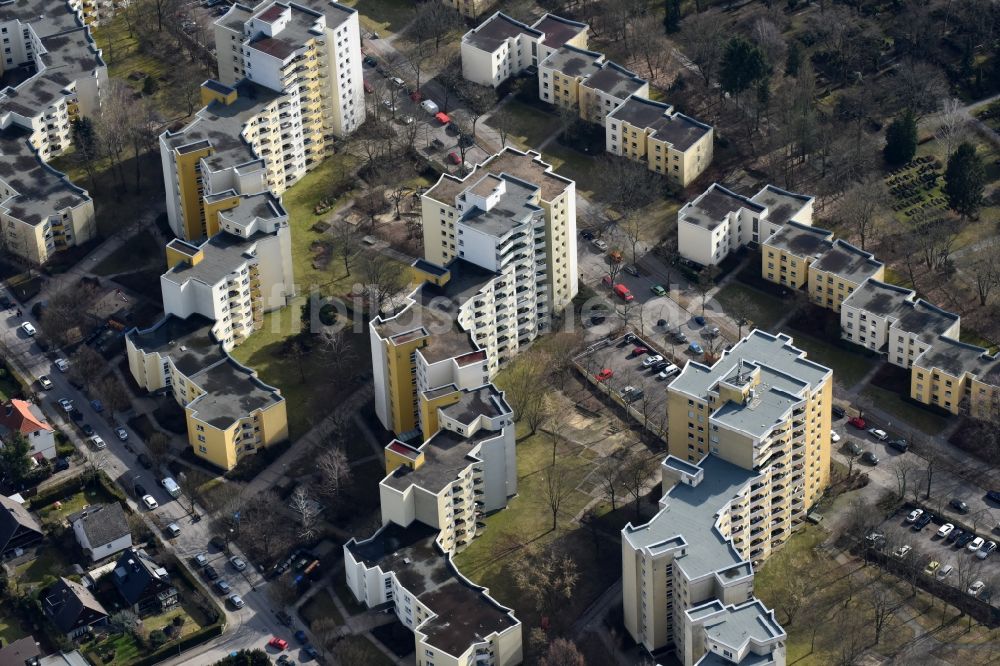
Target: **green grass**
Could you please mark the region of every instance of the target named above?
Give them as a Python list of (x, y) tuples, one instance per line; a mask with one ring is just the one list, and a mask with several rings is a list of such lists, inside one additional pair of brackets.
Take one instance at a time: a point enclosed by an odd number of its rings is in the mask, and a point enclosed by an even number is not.
[(789, 312), (788, 303), (776, 297), (740, 283), (731, 281), (716, 293), (714, 300), (718, 301), (724, 311), (731, 312), (747, 311), (754, 327), (770, 330)]
[(43, 544), (39, 549), (35, 558), (15, 568), (15, 579), (21, 588), (41, 589), (56, 581), (61, 576), (69, 576), (72, 562), (65, 558), (64, 553), (51, 544)]
[(22, 630), (21, 626), (11, 612), (6, 607), (0, 607), (0, 638), (1, 642), (5, 646), (16, 640), (26, 637), (28, 633)]
[(409, 0), (345, 0), (342, 4), (353, 7), (359, 11), (361, 25), (367, 30), (379, 33), (380, 37), (384, 38), (403, 29), (412, 19), (415, 13), (414, 3)]
[(792, 329), (788, 332), (793, 338), (793, 345), (807, 352), (809, 359), (833, 369), (834, 380), (847, 389), (859, 383), (873, 366), (873, 359), (862, 354), (853, 352), (834, 343), (825, 341)]
[(165, 270), (164, 247), (153, 234), (140, 231), (125, 242), (91, 269), (94, 274), (105, 276), (134, 271), (143, 268), (155, 267), (159, 269)]
[(89, 505), (96, 505), (110, 502), (115, 500), (96, 484), (85, 491), (80, 491), (60, 500), (58, 508), (54, 502), (39, 509), (37, 513), (43, 524), (58, 524), (63, 522), (69, 514), (80, 510)]
[(966, 328), (961, 330), (960, 337), (960, 341), (966, 343), (971, 344), (985, 348), (991, 352), (995, 351), (996, 344), (982, 336), (978, 332), (968, 328)]
[(302, 618), (311, 628), (313, 622), (319, 619), (332, 619), (339, 625), (344, 625), (344, 619), (336, 605), (328, 590), (324, 589), (316, 593), (300, 609), (299, 613)]
[(900, 419), (912, 428), (931, 436), (937, 435), (949, 425), (950, 419), (932, 412), (928, 409), (907, 401), (903, 395), (870, 384), (861, 394), (869, 399), (880, 409)]
[(353, 656), (352, 666), (393, 666), (394, 661), (376, 647), (374, 643), (367, 636), (349, 635), (342, 639), (342, 642), (349, 644), (352, 648), (349, 653)]
[(595, 192), (600, 191), (602, 187), (602, 176), (595, 156), (587, 155), (562, 145), (556, 141), (551, 141), (543, 153), (543, 159), (552, 165), (554, 171), (562, 176), (576, 181), (577, 192), (589, 198), (593, 197)]
[[(560, 123), (558, 118), (516, 100), (511, 100), (504, 105), (503, 109), (505, 109), (509, 117), (509, 127), (507, 135), (507, 140), (521, 148), (536, 148), (547, 138), (559, 129)], [(496, 128), (492, 121), (486, 121), (487, 125)]]
[[(142, 654), (142, 649), (130, 633), (118, 635), (109, 635), (102, 640), (84, 645), (84, 653), (89, 659), (90, 663), (99, 664), (106, 666), (124, 666), (137, 660)], [(113, 651), (113, 659), (105, 660), (101, 657), (108, 651)]]
[(22, 395), (25, 393), (24, 388), (21, 384), (17, 376), (10, 370), (9, 366), (0, 365), (0, 399), (5, 401), (17, 395)]

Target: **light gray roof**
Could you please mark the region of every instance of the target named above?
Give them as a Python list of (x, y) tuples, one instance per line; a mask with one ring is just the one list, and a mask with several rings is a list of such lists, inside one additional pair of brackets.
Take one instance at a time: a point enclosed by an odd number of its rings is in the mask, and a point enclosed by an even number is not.
[(39, 660), (38, 666), (90, 666), (89, 662), (83, 657), (79, 651), (73, 651), (68, 653), (57, 653), (44, 657)]
[[(442, 412), (451, 418), (467, 426), (481, 416), (495, 418), (512, 412), (511, 408), (506, 402), (503, 393), (491, 383), (474, 389), (464, 389), (459, 392), (458, 401), (453, 404), (439, 408)], [(456, 385), (451, 385), (436, 390), (438, 396), (457, 391)]]
[(788, 414), (798, 405), (802, 403), (803, 399), (792, 393), (772, 386), (762, 387), (755, 389), (755, 398), (745, 405), (729, 402), (724, 404), (711, 415), (712, 422), (757, 437), (763, 437), (774, 427), (785, 422)]
[(471, 44), (480, 50), (492, 53), (498, 49), (505, 41), (523, 34), (536, 38), (542, 37), (541, 32), (501, 12), (497, 12), (477, 27), (472, 29), (463, 36), (463, 42)]
[[(398, 468), (384, 479), (382, 483), (401, 492), (412, 486), (422, 489), (427, 492), (437, 494), (448, 488), (458, 477), (461, 472), (481, 459), (472, 455), (473, 449), (477, 446), (479, 438), (468, 438), (448, 430), (439, 430), (419, 448), (424, 455), (424, 463), (415, 469), (405, 465)], [(497, 433), (488, 432), (491, 437)]]
[(194, 280), (211, 286), (216, 284), (247, 263), (256, 263), (250, 253), (256, 243), (269, 237), (268, 233), (258, 232), (247, 238), (243, 238), (222, 231), (198, 246), (179, 239), (174, 239), (168, 244), (189, 255), (201, 251), (203, 259), (193, 265), (187, 262), (181, 262), (170, 268), (162, 277), (171, 282), (181, 285), (190, 280)]
[(86, 535), (91, 547), (96, 548), (112, 542), (124, 536), (129, 535), (130, 531), (126, 516), (122, 507), (117, 501), (110, 504), (89, 508), (67, 517), (71, 525), (80, 520), (82, 529)]
[(475, 206), (468, 208), (461, 217), (460, 222), (495, 237), (499, 237), (510, 232), (513, 228), (531, 222), (532, 218), (543, 215), (543, 209), (533, 204), (531, 200), (539, 188), (534, 185), (518, 180), (508, 174), (502, 174), (498, 177), (486, 175), (472, 185), (471, 189), (490, 178), (504, 181), (505, 191), (499, 197), (498, 201), (488, 211)]
[(915, 361), (913, 366), (928, 369), (938, 369), (949, 375), (960, 377), (966, 373), (972, 374), (981, 380), (997, 385), (1000, 378), (1000, 361), (994, 356), (989, 355), (987, 350), (978, 346), (961, 342), (945, 336), (939, 336)]
[(752, 211), (761, 212), (765, 210), (763, 206), (714, 182), (709, 188), (695, 199), (684, 206), (678, 213), (680, 221), (714, 230), (722, 222), (725, 216), (742, 208), (746, 208)]
[(811, 265), (815, 269), (833, 274), (855, 283), (860, 283), (872, 276), (883, 267), (882, 263), (876, 260), (872, 254), (856, 247), (842, 240), (838, 239), (832, 243), (819, 259)]
[(724, 606), (718, 601), (713, 601), (703, 606), (692, 609), (687, 613), (693, 618), (703, 618), (702, 625), (707, 637), (711, 640), (739, 651), (750, 641), (759, 644), (765, 644), (782, 639), (786, 634), (774, 617), (773, 611), (768, 610), (761, 601), (755, 599), (739, 605)]
[[(259, 193), (248, 195), (242, 195), (237, 206), (220, 212), (221, 215), (245, 227), (253, 223), (256, 219), (271, 220), (287, 217), (287, 213), (278, 198), (269, 191)], [(210, 195), (206, 197), (206, 202), (211, 202), (214, 197), (222, 198), (236, 194), (231, 190), (230, 192), (217, 195)]]
[(603, 60), (603, 55), (597, 52), (580, 49), (566, 45), (554, 52), (541, 62), (539, 66), (557, 71), (569, 77), (580, 77), (585, 78), (600, 70), (600, 64)]
[(787, 222), (777, 231), (765, 240), (764, 244), (787, 252), (798, 257), (815, 257), (821, 253), (827, 248), (834, 235), (831, 231), (814, 227), (796, 222)]
[(790, 221), (801, 212), (801, 210), (813, 201), (813, 197), (794, 193), (786, 191), (772, 185), (767, 185), (750, 200), (767, 207), (768, 211), (767, 219), (771, 222), (777, 224), (784, 224)]
[(893, 318), (897, 317), (902, 310), (905, 302), (912, 300), (915, 295), (915, 291), (873, 279), (868, 279), (845, 299), (842, 306), (859, 309), (880, 317)]
[(645, 80), (639, 77), (633, 72), (622, 66), (609, 60), (600, 64), (598, 69), (588, 75), (582, 84), (588, 87), (605, 93), (619, 99), (624, 99), (636, 92), (646, 84)]
[(904, 302), (898, 317), (893, 325), (893, 329), (901, 330), (911, 334), (917, 334), (919, 339), (925, 342), (932, 342), (936, 337), (945, 334), (959, 319), (959, 315), (948, 312), (922, 299), (912, 302)]
[(11, 217), (33, 225), (41, 224), (51, 216), (86, 203), (90, 198), (86, 191), (72, 184), (65, 175), (45, 164), (28, 142), (30, 133), (13, 125), (0, 133), (0, 177), (17, 193), (0, 201), (0, 207), (7, 209)]
[(629, 525), (624, 528), (623, 535), (634, 547), (656, 550), (686, 546), (685, 554), (675, 559), (675, 566), (680, 566), (691, 580), (707, 575), (727, 571), (735, 567), (744, 567), (746, 563), (729, 541), (715, 527), (719, 515), (732, 500), (758, 477), (757, 473), (739, 467), (710, 454), (697, 465), (704, 471), (704, 477), (696, 486), (678, 482), (664, 498), (665, 507), (645, 525), (635, 526)]

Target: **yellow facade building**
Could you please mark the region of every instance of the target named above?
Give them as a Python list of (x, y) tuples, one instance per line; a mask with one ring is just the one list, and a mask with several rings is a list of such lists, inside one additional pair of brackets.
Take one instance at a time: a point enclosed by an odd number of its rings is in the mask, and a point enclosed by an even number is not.
[(950, 337), (940, 336), (912, 363), (910, 397), (924, 404), (936, 406), (953, 414), (966, 413), (978, 419), (987, 420), (995, 419), (1000, 413), (1000, 360), (982, 347), (961, 342)]
[(575, 110), (584, 121), (604, 125), (609, 114), (618, 107), (631, 95), (646, 97), (649, 93), (649, 83), (620, 65), (606, 60), (603, 54), (566, 44), (538, 63), (539, 98), (561, 108)]
[(799, 289), (807, 285), (809, 277), (809, 266), (823, 255), (832, 245), (834, 234), (830, 231), (791, 221), (763, 241), (761, 252), (761, 273), (763, 278), (769, 281)]
[(497, 4), (497, 0), (440, 0), (444, 5), (453, 9), (459, 12), (465, 17), (475, 21), (483, 16)]
[(829, 244), (819, 258), (808, 265), (808, 293), (812, 303), (839, 313), (844, 300), (870, 278), (880, 281), (884, 280), (884, 264), (876, 260), (873, 255), (839, 239)]

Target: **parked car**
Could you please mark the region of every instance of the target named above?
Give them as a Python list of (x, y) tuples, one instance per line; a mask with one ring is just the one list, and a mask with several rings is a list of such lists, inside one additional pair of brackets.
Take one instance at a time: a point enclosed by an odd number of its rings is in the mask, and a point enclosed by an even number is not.
[(954, 525), (950, 523), (945, 523), (937, 532), (936, 536), (940, 538), (944, 538), (948, 536), (954, 529)]
[(664, 361), (663, 356), (659, 355), (655, 355), (651, 356), (647, 356), (642, 362), (643, 368), (648, 368), (654, 365), (659, 362)]
[(54, 387), (51, 381), (47, 376), (43, 375), (38, 378), (39, 386), (44, 390), (50, 390)]
[(924, 568), (923, 573), (929, 576), (934, 574), (940, 566), (940, 562), (935, 560), (928, 563), (926, 567)]
[(834, 430), (831, 429), (830, 434), (832, 443), (836, 443), (840, 442), (841, 438), (839, 434)]
[(179, 525), (175, 522), (171, 522), (166, 526), (165, 530), (171, 538), (175, 538), (180, 535), (181, 531)]
[(224, 579), (220, 579), (214, 582), (214, 586), (219, 593), (224, 594), (229, 594), (232, 588), (228, 582)]
[(23, 322), (20, 327), (25, 334), (30, 337), (35, 336), (36, 330), (34, 326), (29, 322)]
[(955, 540), (954, 545), (958, 548), (964, 548), (972, 541), (976, 538), (973, 532), (965, 532), (959, 537)]
[(634, 357), (649, 353), (650, 350), (648, 348), (641, 346), (637, 346), (633, 348), (630, 354), (630, 357)]
[(997, 548), (997, 543), (991, 540), (986, 542), (980, 549), (976, 554), (978, 559), (985, 559), (991, 555)]
[(364, 65), (371, 67), (374, 67), (378, 64), (376, 59), (370, 55), (366, 55), (363, 60)]
[(950, 564), (946, 564), (938, 569), (935, 577), (939, 580), (943, 580), (947, 578), (952, 572), (954, 570), (954, 566)]
[(623, 267), (623, 270), (627, 273), (635, 277), (639, 277), (640, 273), (638, 267), (632, 264), (628, 264)]
[(712, 338), (716, 337), (720, 334), (720, 330), (718, 326), (714, 326), (704, 331), (704, 335), (707, 337)]
[(81, 430), (85, 436), (89, 437), (94, 435), (95, 431), (93, 427), (87, 423), (79, 424)]
[(878, 465), (880, 460), (878, 456), (874, 452), (870, 451), (866, 451), (861, 455), (861, 460), (866, 463), (874, 466)]
[(922, 509), (917, 508), (913, 510), (907, 515), (906, 522), (911, 523), (915, 522), (923, 513)]
[(142, 467), (149, 470), (152, 466), (152, 461), (147, 454), (141, 453), (137, 456), (137, 460)]
[(423, 108), (428, 114), (433, 115), (437, 114), (439, 111), (439, 107), (434, 101), (430, 100), (425, 100), (420, 103), (421, 108)]
[(229, 603), (236, 609), (240, 609), (244, 607), (245, 603), (240, 595), (236, 594), (231, 594), (228, 598)]
[(665, 380), (676, 374), (681, 370), (675, 365), (671, 364), (659, 372), (657, 379), (661, 380)]
[(308, 639), (305, 632), (302, 630), (298, 630), (294, 633), (294, 637), (299, 643), (303, 644), (308, 643)]
[(127, 431), (123, 426), (119, 426), (115, 428), (115, 433), (117, 437), (121, 441), (126, 441), (129, 436)]
[(703, 348), (696, 342), (691, 342), (688, 347), (689, 351), (695, 354), (699, 355), (703, 353)]
[(921, 531), (931, 522), (933, 518), (932, 514), (928, 513), (923, 513), (914, 523), (912, 528), (916, 531)]
[(70, 465), (68, 458), (62, 457), (63, 458), (58, 458), (54, 464), (55, 471), (62, 471), (68, 469)]
[(892, 554), (896, 559), (901, 559), (905, 558), (912, 549), (912, 546), (908, 545), (904, 545), (897, 548)]
[(90, 443), (94, 448), (98, 450), (102, 450), (106, 448), (106, 444), (100, 436), (95, 434), (89, 438)]
[(405, 81), (398, 77), (392, 77), (388, 80), (396, 87), (399, 88), (403, 88), (405, 85)]
[(853, 417), (848, 420), (848, 424), (857, 429), (862, 430), (866, 429), (866, 422), (863, 418), (859, 417)]
[(667, 291), (663, 286), (659, 284), (655, 284), (650, 287), (652, 293), (657, 296), (667, 296)]
[(848, 440), (845, 444), (845, 449), (853, 455), (860, 455), (863, 453), (863, 449), (860, 443), (854, 440)]
[(1000, 491), (988, 491), (986, 494), (987, 499), (1000, 504)]
[(275, 648), (281, 651), (285, 650), (288, 646), (288, 642), (286, 640), (276, 637), (272, 637), (268, 642), (268, 646)]
[(207, 557), (205, 553), (197, 553), (192, 559), (196, 566), (200, 568), (206, 566), (208, 563)]
[(593, 246), (597, 249), (602, 252), (606, 251), (608, 247), (607, 243), (603, 240), (598, 238), (594, 238), (591, 242)]
[(953, 498), (950, 502), (950, 506), (954, 509), (960, 513), (964, 514), (969, 512), (969, 507), (967, 503), (957, 498)]
[(243, 571), (247, 568), (247, 564), (245, 560), (239, 556), (233, 555), (229, 560), (230, 564), (238, 571)]
[(103, 405), (100, 400), (94, 399), (90, 403), (93, 410), (97, 413), (103, 412)]
[(703, 316), (699, 315), (694, 317), (694, 322), (700, 326), (704, 326), (706, 322), (706, 320)]
[(984, 545), (985, 541), (982, 537), (977, 536), (968, 543), (966, 547), (969, 552), (974, 552), (980, 549)]
[(883, 430), (875, 428), (872, 428), (867, 431), (871, 436), (880, 441), (887, 441), (888, 437), (887, 433)]
[(970, 596), (977, 597), (982, 592), (985, 587), (985, 583), (980, 580), (976, 580), (968, 587), (967, 592)]
[(895, 439), (887, 441), (887, 445), (890, 447), (904, 453), (908, 451), (908, 444), (907, 440), (903, 439)]
[(597, 381), (602, 382), (612, 377), (614, 373), (610, 368), (604, 368), (594, 375)]
[(219, 574), (213, 566), (209, 565), (204, 568), (203, 571), (204, 576), (210, 581), (214, 581), (219, 578)]
[(457, 152), (452, 151), (449, 152), (447, 157), (452, 163), (456, 165), (461, 164), (461, 159)]
[(588, 241), (592, 241), (595, 237), (594, 233), (588, 230), (583, 230), (581, 233), (582, 238), (583, 238)]
[(615, 294), (621, 298), (625, 303), (630, 302), (634, 300), (634, 297), (626, 285), (620, 283), (614, 286)]
[(843, 418), (846, 414), (845, 410), (837, 405), (833, 405), (831, 408), (831, 413), (833, 417), (838, 418)]
[(58, 399), (58, 403), (63, 410), (67, 413), (70, 413), (73, 409), (73, 404), (71, 400), (64, 398)]
[(144, 494), (141, 499), (143, 503), (149, 511), (158, 508), (158, 502), (152, 496), (148, 494)]
[(874, 531), (866, 535), (865, 540), (869, 547), (878, 548), (885, 544), (886, 539), (884, 533)]
[(955, 529), (947, 535), (946, 540), (947, 542), (952, 543), (954, 542), (964, 534), (964, 531), (960, 529)]
[(685, 333), (679, 330), (675, 330), (671, 335), (672, 339), (678, 344), (685, 344), (688, 342), (688, 338)]

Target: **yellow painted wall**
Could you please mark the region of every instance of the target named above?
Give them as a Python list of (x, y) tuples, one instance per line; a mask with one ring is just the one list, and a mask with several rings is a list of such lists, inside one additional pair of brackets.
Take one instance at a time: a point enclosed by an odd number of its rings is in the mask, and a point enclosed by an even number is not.
[(261, 446), (268, 447), (289, 439), (286, 401), (282, 399), (259, 413), (259, 419), (261, 427)]
[(234, 103), (237, 99), (237, 93), (235, 89), (231, 89), (226, 95), (205, 85), (202, 85), (200, 89), (201, 105), (206, 106), (213, 102), (218, 102), (227, 105)]
[[(189, 440), (195, 454), (222, 469), (231, 469), (236, 465), (235, 434), (239, 427), (239, 422), (234, 423), (228, 430), (221, 430), (201, 421), (194, 416), (194, 410), (189, 407), (186, 409)], [(198, 430), (200, 425), (204, 430)], [(206, 449), (202, 452), (201, 447)]]
[(425, 399), (423, 395), (420, 396), (420, 414), (424, 432), (428, 434), (433, 433), (440, 429), (438, 415), (438, 408), (445, 407), (457, 403), (460, 399), (462, 393), (455, 391), (430, 400)]
[(219, 212), (229, 210), (236, 207), (240, 200), (238, 196), (233, 196), (210, 203), (206, 202), (203, 204), (205, 218), (206, 236), (210, 237), (216, 234), (220, 231)]
[(210, 147), (182, 154), (176, 153), (174, 155), (178, 178), (179, 196), (181, 207), (183, 212), (186, 238), (191, 239), (197, 239), (205, 236), (203, 225), (203, 197), (198, 190), (199, 160), (213, 153)]
[(412, 352), (426, 344), (424, 338), (419, 338), (396, 346), (385, 340), (388, 376), (387, 388), (391, 399), (391, 414), (392, 424), (390, 428), (393, 432), (401, 433), (416, 429), (418, 425), (413, 408), (413, 400), (416, 390), (415, 386), (411, 382), (413, 364), (410, 358)]
[(384, 454), (386, 475), (390, 474), (398, 468), (402, 466), (408, 466), (418, 470), (425, 462), (425, 455), (421, 452), (417, 453), (415, 458), (412, 459), (396, 452), (386, 447), (384, 450)]

